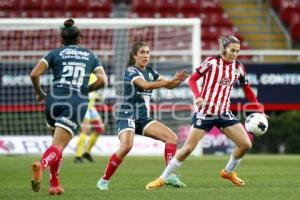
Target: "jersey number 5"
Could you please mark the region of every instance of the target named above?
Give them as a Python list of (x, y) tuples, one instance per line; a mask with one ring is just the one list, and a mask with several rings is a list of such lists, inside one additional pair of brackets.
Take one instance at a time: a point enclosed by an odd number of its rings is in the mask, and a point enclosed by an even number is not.
[(83, 83), (83, 79), (85, 74), (85, 68), (77, 66), (64, 66), (63, 70), (63, 74), (60, 80), (60, 83), (63, 84), (73, 85), (79, 87), (81, 87)]

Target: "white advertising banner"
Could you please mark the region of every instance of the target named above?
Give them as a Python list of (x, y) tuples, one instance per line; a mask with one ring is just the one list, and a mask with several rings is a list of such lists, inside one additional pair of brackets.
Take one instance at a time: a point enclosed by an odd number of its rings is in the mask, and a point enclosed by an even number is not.
[[(51, 136), (0, 136), (0, 154), (42, 154), (51, 144), (52, 139)], [(129, 155), (147, 155), (152, 156), (159, 155), (163, 155), (165, 146), (163, 142), (142, 136), (137, 135), (134, 139), (134, 144), (132, 149)], [(93, 148), (91, 153), (95, 155), (110, 155), (116, 151), (119, 146), (119, 140), (117, 136), (100, 136), (98, 139), (96, 144)], [(79, 137), (74, 137), (64, 151), (64, 154), (75, 154), (76, 150), (76, 145)], [(88, 138), (85, 140), (88, 141)]]

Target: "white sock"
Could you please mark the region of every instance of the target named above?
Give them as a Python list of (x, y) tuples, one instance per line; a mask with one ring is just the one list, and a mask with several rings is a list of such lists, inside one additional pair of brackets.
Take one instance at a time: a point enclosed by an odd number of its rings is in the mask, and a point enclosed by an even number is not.
[(232, 153), (230, 157), (230, 158), (225, 168), (225, 171), (228, 173), (232, 173), (239, 164), (241, 162), (241, 158), (239, 159), (235, 158)]
[(183, 162), (178, 161), (175, 156), (171, 159), (171, 160), (168, 165), (165, 169), (161, 176), (160, 177), (161, 179), (166, 180), (170, 175), (176, 171), (176, 169), (182, 166)]

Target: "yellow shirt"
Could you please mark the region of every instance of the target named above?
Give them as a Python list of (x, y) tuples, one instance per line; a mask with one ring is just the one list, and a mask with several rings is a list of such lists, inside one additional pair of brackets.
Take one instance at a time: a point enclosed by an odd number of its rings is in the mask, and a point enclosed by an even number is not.
[[(89, 98), (88, 109), (94, 108), (94, 103), (95, 105), (96, 100), (98, 97), (97, 93), (94, 91), (89, 93)], [(89, 81), (89, 85), (95, 82), (97, 79), (96, 75), (92, 73), (90, 76)]]

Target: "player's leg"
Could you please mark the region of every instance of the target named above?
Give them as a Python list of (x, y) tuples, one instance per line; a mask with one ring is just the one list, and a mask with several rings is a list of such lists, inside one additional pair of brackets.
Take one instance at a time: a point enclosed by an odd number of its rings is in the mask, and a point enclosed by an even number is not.
[[(157, 139), (162, 141), (165, 142), (165, 146), (164, 155), (166, 165), (168, 165), (171, 160), (174, 156), (176, 152), (177, 142), (177, 136), (173, 131), (163, 124), (157, 121), (149, 121), (144, 127), (143, 131), (143, 135), (149, 137)], [(187, 186), (182, 182), (179, 179), (175, 174), (169, 174), (171, 175), (166, 178), (166, 184), (169, 185), (182, 188)]]
[(118, 124), (119, 135), (120, 145), (118, 150), (111, 156), (106, 168), (104, 174), (98, 181), (96, 186), (97, 186), (99, 190), (108, 190), (108, 183), (110, 179), (119, 166), (122, 162), (124, 158), (130, 151), (132, 147), (133, 143), (135, 127), (134, 121), (131, 119), (127, 119), (129, 120), (120, 120), (117, 122)]
[(171, 174), (175, 173), (176, 170), (180, 167), (181, 167), (184, 161), (193, 151), (196, 147), (198, 143), (205, 134), (205, 130), (195, 128), (191, 128), (190, 132), (186, 141), (183, 147), (179, 150), (178, 150), (176, 154), (172, 159), (159, 178), (154, 181), (153, 181), (146, 185), (146, 189), (150, 190), (158, 188), (164, 185)]
[(220, 174), (223, 178), (228, 179), (234, 184), (238, 186), (242, 186), (245, 184), (243, 180), (237, 177), (237, 175), (234, 171), (241, 161), (242, 158), (245, 154), (252, 146), (251, 142), (244, 128), (241, 123), (238, 123), (227, 127), (223, 129), (224, 134), (228, 137), (236, 144), (236, 148), (233, 151), (227, 164), (226, 165), (224, 170), (222, 170)]
[(72, 137), (72, 135), (65, 129), (60, 127), (56, 127), (55, 130), (53, 138), (52, 144), (44, 153), (41, 159), (41, 161), (37, 161), (32, 164), (32, 179), (31, 183), (33, 191), (39, 191), (41, 186), (42, 174), (43, 170), (49, 166), (53, 165), (55, 162), (59, 162), (60, 161), (62, 152), (64, 149), (68, 144)]
[(85, 143), (88, 131), (89, 131), (89, 120), (87, 119), (85, 119), (80, 126), (80, 132), (78, 140), (76, 147), (76, 156), (74, 160), (75, 163), (81, 163), (83, 162), (82, 157), (85, 145)]
[(94, 109), (90, 123), (92, 131), (90, 138), (87, 145), (85, 153), (81, 156), (91, 162), (93, 162), (93, 159), (91, 155), (91, 150), (96, 143), (98, 138), (104, 131), (104, 123), (103, 123), (101, 118), (96, 109)]

